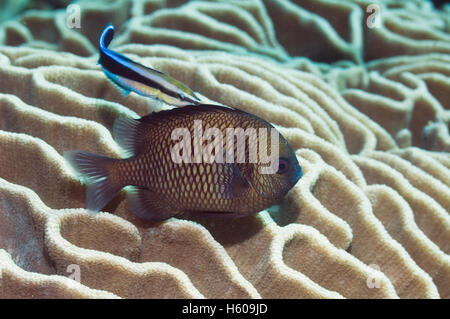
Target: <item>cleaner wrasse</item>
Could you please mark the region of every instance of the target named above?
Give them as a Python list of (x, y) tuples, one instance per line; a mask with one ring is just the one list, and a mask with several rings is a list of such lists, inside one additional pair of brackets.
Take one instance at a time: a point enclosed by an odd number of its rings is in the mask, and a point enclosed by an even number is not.
[(100, 57), (98, 63), (101, 65), (106, 76), (126, 94), (132, 91), (140, 95), (146, 96), (158, 99), (170, 105), (181, 106), (196, 104), (200, 104), (200, 101), (191, 89), (179, 81), (166, 74), (135, 62), (121, 54), (113, 51), (107, 48), (111, 41), (114, 35), (114, 26), (108, 25), (102, 32), (99, 42), (99, 47)]

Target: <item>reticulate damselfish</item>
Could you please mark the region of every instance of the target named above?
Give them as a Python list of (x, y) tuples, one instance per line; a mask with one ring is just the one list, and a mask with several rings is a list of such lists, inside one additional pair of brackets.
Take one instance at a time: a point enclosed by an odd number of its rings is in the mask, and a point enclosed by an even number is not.
[(122, 90), (126, 93), (132, 91), (141, 95), (158, 99), (168, 104), (178, 106), (182, 106), (201, 103), (192, 90), (182, 83), (172, 77), (161, 72), (137, 63), (122, 55), (107, 48), (113, 38), (114, 32), (114, 26), (108, 25), (102, 32), (99, 42), (99, 47), (100, 57), (98, 62), (102, 67), (104, 72), (108, 78)]
[(302, 171), (294, 152), (282, 135), (268, 122), (254, 115), (235, 109), (213, 105), (192, 105), (153, 113), (139, 119), (119, 118), (114, 123), (113, 133), (116, 140), (128, 153), (130, 157), (123, 159), (116, 159), (80, 151), (66, 151), (64, 156), (79, 173), (84, 177), (87, 184), (87, 209), (96, 212), (100, 210), (125, 186), (133, 186), (127, 195), (132, 211), (141, 218), (154, 221), (160, 221), (185, 212), (192, 212), (225, 216), (239, 217), (259, 212), (282, 199), (301, 177)]

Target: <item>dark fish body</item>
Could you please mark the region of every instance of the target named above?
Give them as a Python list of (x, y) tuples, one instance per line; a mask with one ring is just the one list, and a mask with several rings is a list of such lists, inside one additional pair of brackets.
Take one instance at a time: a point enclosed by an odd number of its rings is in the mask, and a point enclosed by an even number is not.
[[(249, 153), (246, 148), (246, 160), (240, 163), (237, 158), (237, 142), (233, 149), (234, 154), (228, 162), (225, 155), (222, 162), (214, 161), (210, 162), (197, 158), (194, 150), (204, 150), (210, 142), (220, 143), (225, 151), (226, 128), (249, 128), (275, 130), (269, 123), (253, 115), (238, 110), (212, 105), (194, 105), (171, 110), (152, 113), (140, 119), (117, 119), (114, 128), (114, 135), (119, 144), (132, 155), (126, 159), (113, 159), (89, 153), (74, 151), (66, 152), (65, 157), (75, 169), (87, 178), (87, 205), (89, 210), (98, 211), (124, 187), (130, 185), (134, 187), (128, 194), (128, 199), (132, 209), (138, 216), (150, 220), (163, 220), (183, 212), (196, 212), (228, 216), (243, 216), (261, 211), (280, 200), (301, 176), (301, 169), (293, 151), (283, 137), (279, 135), (279, 165), (273, 174), (260, 174), (260, 168), (271, 164), (262, 163), (259, 159), (254, 163), (249, 163)], [(178, 163), (173, 160), (173, 149), (183, 139), (173, 139), (173, 131), (184, 127), (189, 133), (189, 143), (192, 151), (188, 161)], [(219, 139), (195, 140), (198, 123), (202, 124), (202, 131), (212, 128), (218, 128), (223, 136), (223, 142)]]
[(107, 48), (113, 37), (114, 33), (114, 26), (108, 25), (104, 30), (99, 41), (99, 47), (100, 57), (99, 62), (108, 78), (122, 90), (126, 93), (132, 91), (141, 95), (155, 98), (163, 101), (168, 104), (179, 106), (183, 106), (193, 104), (197, 104), (200, 102), (192, 90), (182, 83), (171, 77), (161, 72), (137, 63), (122, 55)]

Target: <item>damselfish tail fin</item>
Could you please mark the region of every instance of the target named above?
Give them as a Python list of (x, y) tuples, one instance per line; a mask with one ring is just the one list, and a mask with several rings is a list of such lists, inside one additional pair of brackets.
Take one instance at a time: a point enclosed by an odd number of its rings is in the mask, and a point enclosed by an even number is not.
[(117, 168), (116, 164), (118, 160), (104, 156), (80, 151), (64, 151), (64, 157), (80, 175), (81, 179), (87, 184), (86, 196), (87, 200), (87, 209), (91, 212), (98, 212), (114, 197), (115, 197), (124, 186), (124, 185), (117, 181), (121, 179), (111, 177), (117, 176)]

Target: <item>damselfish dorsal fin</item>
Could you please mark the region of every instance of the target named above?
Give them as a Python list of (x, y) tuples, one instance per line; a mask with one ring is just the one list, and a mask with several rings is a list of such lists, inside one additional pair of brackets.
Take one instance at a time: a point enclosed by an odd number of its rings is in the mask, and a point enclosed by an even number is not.
[(126, 152), (126, 156), (132, 157), (131, 156), (135, 155), (136, 151), (136, 147), (135, 142), (138, 135), (138, 129), (140, 122), (139, 120), (130, 118), (121, 117), (116, 119), (113, 126), (113, 135), (115, 140)]
[(145, 116), (140, 119), (141, 122), (150, 123), (154, 121), (159, 122), (172, 118), (179, 117), (183, 117), (191, 115), (198, 115), (206, 112), (211, 113), (221, 113), (234, 112), (232, 111), (248, 114), (243, 111), (238, 110), (230, 107), (224, 106), (215, 105), (207, 104), (194, 104), (192, 105), (187, 105), (182, 107), (169, 109), (157, 112), (153, 112)]
[(172, 120), (178, 117), (184, 118), (186, 116), (200, 114), (204, 112), (216, 113), (239, 112), (247, 114), (245, 112), (230, 108), (221, 106), (203, 104), (205, 105), (190, 105), (178, 108), (156, 112), (153, 112), (139, 119), (125, 118), (119, 118), (115, 120), (113, 127), (113, 136), (116, 141), (126, 152), (126, 156), (133, 156), (138, 152), (143, 141), (144, 133), (149, 126), (156, 125)]

